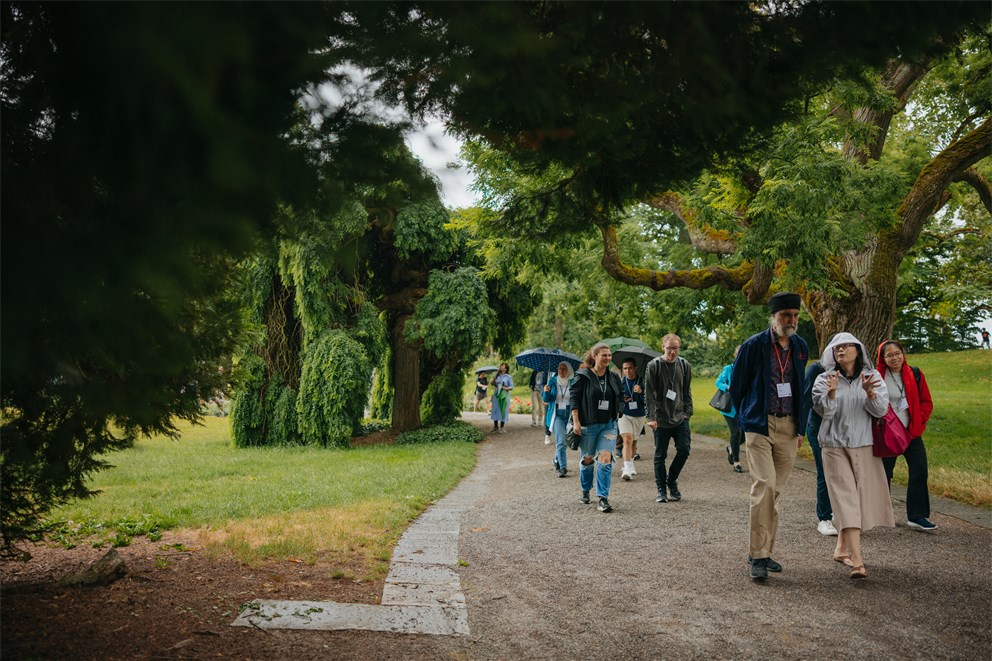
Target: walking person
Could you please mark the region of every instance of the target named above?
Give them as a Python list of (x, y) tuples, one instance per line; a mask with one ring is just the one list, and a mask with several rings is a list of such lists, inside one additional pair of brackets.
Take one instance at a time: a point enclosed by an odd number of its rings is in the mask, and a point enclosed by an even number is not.
[(588, 504), (593, 483), (594, 469), (599, 511), (606, 513), (614, 511), (608, 500), (612, 477), (613, 450), (617, 435), (617, 420), (622, 410), (622, 391), (618, 377), (608, 369), (613, 355), (608, 345), (599, 342), (591, 348), (588, 357), (592, 362), (592, 367), (583, 367), (577, 372), (571, 388), (571, 412), (574, 433), (580, 436), (580, 487), (582, 491), (581, 503)]
[[(719, 411), (724, 417), (730, 433), (730, 440), (727, 448), (728, 462), (736, 473), (742, 473), (743, 469), (740, 463), (740, 447), (742, 434), (737, 418), (736, 408), (732, 406), (729, 412)], [(716, 381), (716, 387), (723, 392), (729, 391), (733, 368), (733, 362), (723, 368)], [(740, 349), (740, 344), (734, 350), (733, 357), (735, 360)]]
[[(693, 403), (691, 389), (691, 368), (688, 362), (679, 356), (682, 341), (676, 334), (666, 334), (662, 340), (663, 354), (649, 362), (645, 374), (647, 424), (653, 431), (655, 448), (654, 467), (656, 486), (658, 490), (656, 502), (680, 501), (682, 497), (677, 482), (679, 476), (690, 453), (691, 438), (689, 420), (693, 413)], [(676, 452), (670, 466), (665, 470), (669, 444), (673, 438), (675, 442)]]
[(825, 372), (816, 378), (813, 388), (813, 406), (822, 419), (819, 435), (824, 470), (834, 510), (835, 525), (839, 532), (833, 559), (850, 567), (851, 579), (862, 579), (868, 577), (862, 552), (861, 533), (877, 526), (895, 526), (882, 460), (873, 454), (872, 419), (884, 416), (889, 406), (888, 391), (885, 381), (871, 365), (870, 358), (862, 343), (850, 333), (838, 333), (824, 350), (821, 360)]
[(804, 383), (804, 370), (808, 355), (808, 344), (796, 334), (800, 312), (800, 295), (789, 292), (780, 292), (769, 298), (768, 307), (771, 315), (768, 329), (752, 336), (742, 344), (733, 366), (730, 392), (745, 439), (748, 469), (751, 485), (749, 497), (749, 562), (751, 578), (756, 581), (766, 581), (769, 572), (781, 572), (782, 566), (771, 558), (778, 530), (780, 496), (792, 470), (796, 453), (805, 432), (806, 417), (801, 400)]
[(830, 501), (829, 491), (823, 471), (821, 447), (818, 438), (822, 420), (820, 416), (812, 406), (812, 388), (817, 377), (825, 371), (820, 361), (814, 361), (807, 367), (804, 378), (803, 405), (805, 410), (809, 411), (807, 419), (806, 434), (813, 454), (816, 472), (816, 505), (815, 509), (818, 521), (817, 529), (820, 534), (826, 536), (837, 536), (838, 532), (833, 522), (833, 513)]
[[(928, 488), (928, 462), (922, 436), (933, 409), (933, 403), (925, 377), (919, 367), (909, 367), (902, 343), (895, 340), (887, 340), (878, 347), (877, 369), (884, 379), (889, 395), (889, 404), (907, 431), (911, 440), (903, 454), (907, 464), (908, 476), (906, 506), (907, 524), (910, 528), (921, 531), (934, 531), (938, 526), (929, 521), (930, 507)], [(890, 485), (897, 457), (886, 457), (881, 459), (885, 470), (887, 481)]]
[(491, 417), (494, 426), (492, 432), (506, 433), (505, 426), (508, 419), (510, 404), (510, 393), (515, 385), (509, 373), (509, 365), (504, 362), (499, 365), (497, 374), (493, 382), (495, 390), (491, 402)]
[(477, 377), (475, 401), (473, 403), (473, 412), (475, 412), (480, 404), (486, 413), (486, 403), (485, 401), (487, 394), (489, 384), (488, 379), (485, 373), (479, 373)]
[(990, 349), (990, 334), (988, 330), (984, 329), (981, 332), (981, 349)]
[(636, 450), (636, 437), (641, 433), (645, 426), (645, 406), (644, 389), (638, 374), (636, 361), (632, 358), (627, 358), (622, 365), (621, 387), (623, 392), (623, 415), (619, 420), (618, 425), (621, 438), (623, 466), (621, 476), (624, 481), (629, 481), (636, 473), (634, 466), (634, 457)]
[(544, 371), (534, 370), (530, 376), (529, 385), (531, 393), (531, 427), (539, 427), (545, 419), (546, 414), (545, 407), (542, 397), (543, 389), (546, 380)]
[(566, 431), (571, 415), (571, 387), (574, 377), (574, 370), (568, 362), (564, 361), (559, 364), (556, 377), (552, 378), (543, 388), (542, 397), (547, 406), (546, 426), (551, 432), (555, 440), (555, 454), (553, 465), (560, 478), (565, 478), (567, 474), (567, 448), (565, 440)]

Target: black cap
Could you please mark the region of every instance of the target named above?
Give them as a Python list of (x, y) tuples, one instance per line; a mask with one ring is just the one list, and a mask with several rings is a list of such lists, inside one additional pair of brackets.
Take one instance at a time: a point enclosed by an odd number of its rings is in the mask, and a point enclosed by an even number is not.
[(801, 305), (801, 297), (797, 294), (790, 292), (779, 292), (769, 298), (768, 305), (770, 312), (774, 313), (780, 310), (787, 309), (800, 309)]

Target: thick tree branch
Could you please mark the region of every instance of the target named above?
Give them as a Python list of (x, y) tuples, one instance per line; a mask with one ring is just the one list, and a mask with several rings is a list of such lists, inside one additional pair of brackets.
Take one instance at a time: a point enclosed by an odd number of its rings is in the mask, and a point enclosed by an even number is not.
[(973, 167), (969, 167), (958, 175), (953, 178), (954, 181), (967, 183), (973, 187), (978, 194), (982, 203), (990, 214), (992, 214), (992, 184), (987, 180)]
[(662, 194), (645, 199), (644, 203), (654, 208), (667, 211), (679, 218), (687, 229), (692, 245), (702, 252), (712, 254), (733, 254), (737, 248), (737, 244), (730, 232), (714, 228), (707, 224), (698, 224), (697, 212), (688, 206), (682, 196), (672, 191), (668, 191)]
[(743, 290), (751, 282), (754, 271), (753, 265), (747, 261), (732, 269), (722, 266), (712, 266), (699, 269), (660, 271), (643, 268), (632, 267), (623, 263), (619, 253), (619, 243), (615, 227), (604, 224), (599, 225), (603, 238), (604, 253), (601, 264), (606, 272), (615, 279), (626, 284), (648, 287), (656, 291), (682, 287), (699, 290), (715, 286), (720, 286), (729, 290)]
[(992, 120), (987, 118), (979, 127), (947, 147), (936, 156), (923, 168), (911, 189), (898, 208), (897, 213), (903, 223), (898, 237), (903, 254), (912, 247), (918, 238), (924, 224), (933, 214), (947, 186), (978, 161), (992, 153)]
[(846, 157), (858, 160), (861, 164), (865, 164), (870, 160), (878, 160), (881, 155), (891, 121), (895, 113), (903, 110), (911, 93), (920, 79), (931, 69), (931, 63), (914, 63), (897, 60), (891, 60), (882, 76), (882, 85), (892, 93), (897, 102), (894, 109), (880, 110), (867, 107), (857, 108), (854, 112), (854, 120), (873, 128), (872, 134), (866, 145), (858, 145), (850, 135), (845, 141), (843, 152)]

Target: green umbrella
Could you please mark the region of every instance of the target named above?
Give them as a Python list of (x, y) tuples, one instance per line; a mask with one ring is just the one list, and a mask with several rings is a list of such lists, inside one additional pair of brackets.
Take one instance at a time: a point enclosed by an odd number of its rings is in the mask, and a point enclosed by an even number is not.
[(645, 348), (651, 348), (646, 344), (640, 340), (619, 336), (621, 337), (609, 338), (600, 340), (599, 342), (608, 345), (611, 351), (615, 351), (620, 348), (634, 346)]

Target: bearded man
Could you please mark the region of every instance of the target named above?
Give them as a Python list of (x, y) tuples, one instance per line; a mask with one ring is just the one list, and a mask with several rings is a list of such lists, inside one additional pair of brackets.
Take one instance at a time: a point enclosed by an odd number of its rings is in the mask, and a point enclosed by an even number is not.
[(795, 456), (805, 434), (807, 414), (803, 402), (804, 373), (808, 355), (808, 344), (796, 333), (802, 300), (798, 294), (782, 292), (770, 297), (768, 304), (771, 315), (769, 329), (754, 335), (743, 343), (734, 364), (730, 388), (731, 397), (739, 416), (739, 423), (745, 437), (748, 470), (751, 482), (749, 516), (749, 561), (752, 580), (765, 581), (769, 571), (780, 572), (783, 567), (771, 558), (777, 533), (779, 516), (778, 501), (793, 467)]

